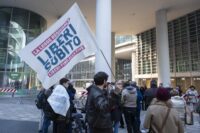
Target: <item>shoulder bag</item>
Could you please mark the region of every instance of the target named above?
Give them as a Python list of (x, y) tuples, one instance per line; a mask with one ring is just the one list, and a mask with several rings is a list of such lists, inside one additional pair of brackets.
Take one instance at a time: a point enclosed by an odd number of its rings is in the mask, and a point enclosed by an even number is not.
[[(161, 128), (157, 128), (159, 133), (162, 133), (162, 131), (164, 127), (164, 126), (166, 123), (168, 117), (171, 109), (169, 108), (168, 107), (167, 113), (162, 124)], [(156, 133), (153, 129), (151, 125), (153, 118), (154, 117), (151, 117), (150, 128), (148, 133)]]

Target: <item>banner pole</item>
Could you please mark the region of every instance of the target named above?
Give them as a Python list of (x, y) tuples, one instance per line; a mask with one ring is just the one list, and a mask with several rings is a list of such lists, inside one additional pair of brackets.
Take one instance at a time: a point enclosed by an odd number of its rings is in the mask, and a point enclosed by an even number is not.
[(116, 80), (114, 72), (113, 73), (112, 69), (107, 60), (101, 49), (98, 47), (98, 48), (100, 51), (102, 55), (108, 66), (111, 72), (115, 82), (115, 80)]

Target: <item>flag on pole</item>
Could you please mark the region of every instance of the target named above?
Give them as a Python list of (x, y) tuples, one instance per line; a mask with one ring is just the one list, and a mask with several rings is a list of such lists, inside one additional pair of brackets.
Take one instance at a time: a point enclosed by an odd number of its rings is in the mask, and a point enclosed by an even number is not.
[(79, 8), (76, 2), (63, 16), (46, 31), (44, 32), (34, 40), (31, 42), (23, 49), (19, 53), (19, 55), (37, 74), (38, 79), (42, 82), (42, 85), (47, 89), (58, 81), (68, 73), (73, 67), (76, 64), (84, 58), (95, 53), (96, 49), (96, 41), (88, 25)]

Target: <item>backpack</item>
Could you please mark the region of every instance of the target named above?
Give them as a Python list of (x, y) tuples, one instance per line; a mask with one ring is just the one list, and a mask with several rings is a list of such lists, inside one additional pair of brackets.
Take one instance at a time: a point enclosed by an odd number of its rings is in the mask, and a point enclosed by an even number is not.
[(55, 121), (57, 119), (58, 115), (59, 114), (56, 114), (53, 110), (51, 106), (48, 102), (47, 100), (45, 107), (44, 105), (44, 107), (43, 112), (44, 110), (44, 115), (50, 120)]
[(39, 109), (43, 109), (45, 102), (46, 97), (45, 94), (45, 90), (44, 89), (40, 91), (37, 96), (35, 102), (37, 108)]
[(56, 120), (56, 119), (58, 115), (59, 114), (56, 114), (53, 110), (51, 106), (48, 102), (47, 100), (50, 95), (52, 94), (52, 90), (51, 89), (45, 90), (46, 89), (42, 90), (41, 90), (37, 96), (37, 100), (36, 98), (35, 102), (38, 109), (42, 109), (44, 113), (45, 116), (49, 119), (53, 121)]
[(58, 114), (56, 114), (47, 100), (50, 95), (52, 94), (53, 90), (54, 89), (50, 89), (46, 90), (46, 91), (44, 103), (43, 112), (44, 110), (44, 115), (50, 120), (55, 121), (58, 116)]

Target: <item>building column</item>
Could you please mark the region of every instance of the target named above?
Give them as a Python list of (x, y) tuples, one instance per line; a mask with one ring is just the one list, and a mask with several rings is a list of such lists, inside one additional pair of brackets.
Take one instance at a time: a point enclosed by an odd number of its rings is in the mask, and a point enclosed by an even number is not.
[[(111, 0), (96, 0), (96, 36), (97, 44), (101, 50), (103, 54), (103, 56), (99, 50), (98, 51), (96, 54), (95, 63), (95, 73), (102, 71), (106, 72), (109, 76), (108, 81), (111, 82), (112, 74), (111, 69), (112, 67), (111, 62), (111, 53), (112, 55), (111, 46)], [(106, 57), (106, 61), (105, 59)]]
[(169, 54), (169, 49), (168, 34), (167, 17), (167, 11), (165, 10), (158, 10), (156, 13), (156, 38), (157, 56), (157, 64), (158, 80), (158, 84), (161, 83), (163, 83), (163, 86), (166, 87), (170, 85), (170, 71)]
[(136, 52), (132, 52), (132, 56), (131, 54), (132, 58), (132, 62), (131, 66), (132, 70), (132, 81), (136, 81), (135, 77), (136, 73)]

